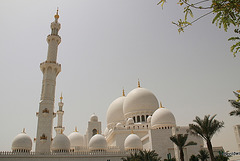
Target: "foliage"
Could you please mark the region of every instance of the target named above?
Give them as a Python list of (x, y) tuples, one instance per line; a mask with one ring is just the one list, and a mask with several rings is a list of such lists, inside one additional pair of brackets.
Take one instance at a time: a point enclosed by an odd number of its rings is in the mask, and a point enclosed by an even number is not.
[(228, 101), (232, 104), (231, 105), (236, 109), (234, 110), (229, 113), (231, 117), (232, 116), (235, 115), (236, 116), (240, 116), (240, 104), (239, 99), (240, 101), (240, 95), (238, 94), (240, 91), (239, 90), (236, 92), (233, 91), (233, 92), (238, 99), (236, 100), (230, 100)]
[(224, 155), (223, 156), (224, 151), (220, 151), (218, 156), (215, 157), (215, 161), (228, 161), (229, 159), (229, 157)]
[(202, 149), (203, 150), (200, 150), (198, 155), (196, 156), (202, 161), (207, 161), (208, 157), (209, 159), (209, 154), (206, 150)]
[(120, 158), (124, 161), (160, 161), (161, 159), (161, 157), (158, 157), (158, 155), (154, 150), (150, 151), (145, 150), (143, 151), (140, 150), (139, 152), (131, 153), (131, 155), (125, 158)]
[[(212, 21), (213, 25), (215, 23), (217, 27), (222, 28), (227, 32), (230, 26), (234, 26), (234, 33), (238, 35), (230, 38), (229, 37), (228, 41), (236, 41), (236, 43), (235, 44), (231, 46), (231, 53), (232, 51), (235, 57), (236, 53), (240, 51), (240, 27), (239, 29), (240, 23), (240, 0), (202, 0), (194, 1), (194, 3), (191, 3), (190, 0), (179, 0), (178, 3), (179, 5), (184, 7), (183, 11), (185, 15), (184, 20), (180, 19), (179, 18), (178, 22), (173, 22), (173, 24), (177, 25), (179, 33), (184, 31), (184, 28), (192, 24), (202, 18), (210, 14), (215, 14), (215, 16)], [(191, 22), (187, 21), (189, 16), (193, 18), (193, 13), (192, 9), (198, 10), (202, 10), (203, 14), (202, 15)], [(162, 8), (166, 0), (160, 0), (158, 4), (158, 5), (161, 4)]]
[(205, 117), (204, 115), (204, 119), (200, 119), (197, 115), (195, 119), (195, 120), (192, 121), (196, 123), (194, 124), (189, 124), (189, 129), (191, 134), (200, 136), (206, 141), (210, 156), (211, 160), (214, 161), (215, 161), (214, 157), (213, 152), (211, 141), (211, 140), (213, 136), (216, 132), (220, 131), (220, 129), (224, 127), (224, 123), (223, 121), (221, 122), (215, 119), (216, 115), (213, 115), (211, 118), (210, 115), (206, 115)]
[(189, 160), (190, 161), (199, 161), (198, 157), (194, 155), (192, 155)]
[(188, 139), (188, 134), (183, 134), (185, 135), (181, 134), (177, 134), (179, 135), (174, 135), (170, 137), (170, 139), (178, 148), (180, 152), (180, 157), (181, 161), (184, 161), (184, 157), (183, 148), (187, 146), (194, 145), (198, 144), (196, 143), (192, 141), (191, 141), (187, 143), (186, 144), (187, 137)]
[(170, 159), (164, 159), (164, 161), (176, 161), (176, 158), (174, 157)]

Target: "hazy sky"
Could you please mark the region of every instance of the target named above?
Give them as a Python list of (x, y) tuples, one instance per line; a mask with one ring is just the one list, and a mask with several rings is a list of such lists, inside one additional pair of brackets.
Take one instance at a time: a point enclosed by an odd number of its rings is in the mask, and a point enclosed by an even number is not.
[(223, 146), (225, 150), (238, 151), (233, 129), (234, 125), (239, 124), (240, 117), (230, 117), (228, 113), (233, 109), (228, 102), (228, 99), (236, 99), (231, 91), (239, 89), (240, 78), (239, 73), (240, 58), (233, 58), (230, 48), (231, 44), (226, 40), (231, 36), (232, 32), (227, 33), (211, 24), (212, 15), (198, 22), (186, 29), (184, 33), (179, 35), (177, 28), (171, 22), (183, 18), (182, 9), (177, 6), (176, 1), (168, 1), (163, 10), (157, 4), (158, 0), (70, 0), (66, 1), (48, 0), (0, 0), (0, 7), (0, 90), (1, 106), (0, 119), (1, 134), (0, 141), (0, 150), (11, 150), (12, 139), (25, 128), (28, 135), (32, 138), (36, 137), (37, 119), (35, 113), (38, 112), (42, 78), (42, 74), (39, 67), (40, 63), (46, 60), (47, 54), (47, 45), (46, 38), (50, 31), (50, 24), (54, 19), (54, 15), (58, 6), (60, 16), (59, 21), (62, 26), (59, 34), (62, 38), (58, 54), (58, 63), (62, 64), (62, 71), (57, 78), (55, 112), (58, 108), (57, 105), (61, 92), (63, 92), (65, 134), (69, 135), (77, 125), (81, 135), (85, 133), (88, 121), (92, 113), (96, 113), (102, 123), (103, 131), (106, 126), (106, 111), (113, 100), (121, 96), (123, 86), (127, 94), (136, 87), (138, 78), (141, 82), (141, 86), (152, 91), (163, 105), (172, 111), (175, 116), (178, 125), (188, 125), (197, 116), (202, 117), (207, 114), (217, 114), (216, 119), (225, 121), (225, 127), (213, 139), (213, 146)]

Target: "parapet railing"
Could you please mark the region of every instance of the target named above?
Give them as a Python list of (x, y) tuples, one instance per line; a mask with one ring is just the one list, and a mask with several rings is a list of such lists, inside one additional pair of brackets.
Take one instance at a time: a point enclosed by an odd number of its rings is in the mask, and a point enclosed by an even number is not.
[(17, 152), (5, 151), (1, 151), (0, 154), (0, 156), (6, 155), (10, 156), (8, 155), (22, 155), (26, 156), (43, 155), (47, 156), (60, 155), (82, 155), (86, 156), (101, 155), (127, 155), (128, 153), (129, 152), (121, 151), (113, 151), (109, 152), (103, 151), (90, 152), (90, 151), (88, 152), (84, 151), (80, 152), (62, 152), (56, 153), (52, 152), (46, 153), (28, 152)]

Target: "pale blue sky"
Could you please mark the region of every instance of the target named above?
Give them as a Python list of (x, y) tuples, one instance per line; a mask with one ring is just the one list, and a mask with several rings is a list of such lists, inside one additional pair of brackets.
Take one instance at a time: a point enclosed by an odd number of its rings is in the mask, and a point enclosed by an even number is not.
[(227, 100), (235, 97), (231, 91), (239, 89), (240, 78), (239, 73), (240, 57), (234, 58), (229, 50), (231, 44), (226, 40), (231, 36), (232, 32), (227, 33), (211, 24), (212, 15), (196, 23), (187, 29), (184, 33), (179, 35), (175, 26), (171, 22), (183, 17), (181, 10), (174, 1), (168, 1), (163, 10), (161, 6), (157, 6), (157, 0), (75, 0), (61, 1), (54, 0), (50, 1), (46, 0), (39, 1), (35, 0), (0, 0), (0, 72), (1, 76), (0, 83), (1, 87), (0, 100), (1, 111), (0, 116), (1, 131), (0, 150), (10, 150), (13, 138), (25, 128), (27, 132), (33, 139), (36, 135), (37, 118), (35, 114), (38, 110), (38, 105), (40, 97), (42, 74), (39, 68), (39, 64), (46, 60), (47, 52), (46, 36), (50, 33), (50, 24), (54, 19), (53, 17), (58, 6), (60, 17), (59, 22), (63, 25), (59, 33), (62, 38), (62, 42), (59, 47), (58, 61), (62, 66), (62, 71), (57, 78), (56, 97), (56, 111), (61, 91), (63, 92), (64, 102), (64, 118), (65, 134), (70, 134), (76, 125), (83, 135), (87, 127), (87, 122), (93, 112), (101, 119), (104, 130), (106, 126), (106, 111), (111, 102), (121, 95), (123, 86), (127, 93), (136, 88), (138, 77), (141, 82), (141, 86), (152, 91), (163, 105), (172, 111), (175, 116), (178, 125), (188, 125), (197, 116), (202, 117), (207, 114), (217, 114), (217, 119), (225, 121), (225, 128), (213, 138), (213, 146), (221, 146), (230, 151), (238, 151), (233, 130), (233, 126), (239, 123), (240, 118), (227, 115), (232, 109)]

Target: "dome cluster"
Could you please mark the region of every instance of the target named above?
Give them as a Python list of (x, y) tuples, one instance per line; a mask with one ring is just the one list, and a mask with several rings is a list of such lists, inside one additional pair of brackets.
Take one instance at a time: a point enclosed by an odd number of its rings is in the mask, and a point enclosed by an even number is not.
[[(159, 103), (155, 95), (150, 91), (148, 89), (142, 88), (141, 88), (139, 84), (139, 87), (134, 89), (125, 96), (125, 94), (122, 96), (114, 100), (110, 105), (107, 112), (107, 129), (104, 134), (107, 135), (111, 129), (115, 128), (118, 129), (122, 129), (126, 128), (130, 126), (134, 127), (134, 125), (138, 125), (138, 129), (142, 125), (142, 128), (147, 127), (155, 129), (164, 128), (170, 128), (176, 126), (176, 124), (174, 116), (168, 109), (164, 108), (163, 109), (161, 103), (159, 109)], [(146, 124), (146, 126), (145, 126), (142, 124)]]
[[(133, 89), (126, 97), (123, 90), (123, 96), (122, 96), (114, 100), (110, 105), (107, 111), (107, 126), (105, 130), (103, 135), (97, 133), (91, 137), (88, 143), (84, 142), (84, 138), (77, 130), (77, 129), (68, 136), (64, 135), (62, 132), (57, 134), (52, 141), (51, 148), (52, 153), (73, 152), (82, 148), (84, 149), (87, 144), (89, 150), (95, 152), (100, 152), (107, 151), (107, 142), (105, 137), (111, 133), (115, 130), (122, 130), (127, 129), (129, 130), (145, 128), (156, 129), (170, 129), (176, 126), (175, 118), (171, 111), (163, 107), (161, 103), (159, 108), (159, 103), (155, 95), (147, 89), (139, 87), (135, 89)], [(12, 152), (30, 152), (32, 149), (32, 141), (30, 137), (25, 133), (24, 129), (23, 132), (17, 135), (14, 139), (12, 143)], [(142, 150), (143, 148), (142, 142), (138, 135), (132, 133), (125, 138), (124, 147), (126, 151), (131, 151)], [(98, 118), (94, 113), (90, 118), (90, 123), (98, 123)]]

